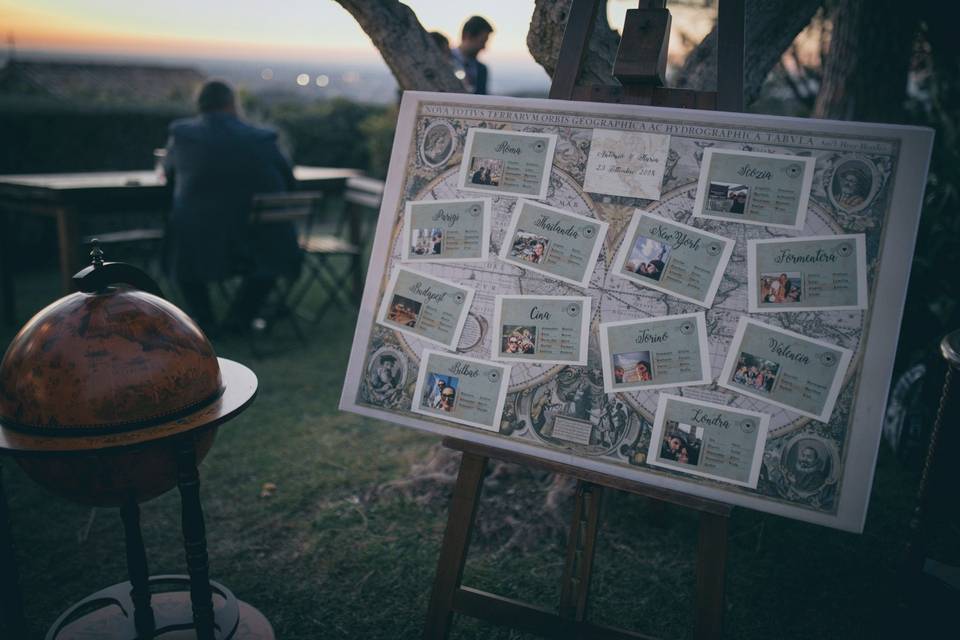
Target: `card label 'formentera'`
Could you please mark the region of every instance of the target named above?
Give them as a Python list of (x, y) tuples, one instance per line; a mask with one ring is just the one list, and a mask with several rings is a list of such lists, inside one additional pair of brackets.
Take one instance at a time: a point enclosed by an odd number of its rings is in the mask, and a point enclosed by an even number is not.
[(460, 190), (543, 199), (547, 196), (557, 135), (479, 128), (472, 128), (468, 130), (458, 183)]
[(769, 415), (737, 409), (722, 405), (662, 394), (659, 399), (647, 459), (649, 465), (752, 488), (757, 485), (769, 424)]
[(815, 158), (811, 156), (800, 156), (711, 148), (704, 150), (694, 210), (694, 216), (748, 224), (798, 229), (803, 229), (814, 171)]
[(865, 239), (863, 234), (808, 237), (807, 238), (748, 240), (747, 251), (749, 283), (748, 308), (751, 313), (764, 313), (789, 311), (840, 310), (866, 309), (868, 296), (866, 272)]
[(670, 294), (680, 299), (709, 308), (712, 304), (734, 245), (733, 240), (644, 212), (637, 212), (632, 219), (613, 264), (613, 275), (641, 285)]
[(427, 275), (401, 266), (395, 270), (385, 292), (377, 314), (377, 322), (382, 325), (439, 345), (452, 350), (456, 348), (475, 293), (473, 289), (461, 286), (454, 282)]
[(590, 150), (586, 168), (583, 189), (588, 192), (653, 200), (659, 200), (664, 172), (669, 152), (670, 136), (650, 133), (630, 132), (602, 129), (593, 129)]
[(495, 297), (491, 350), (493, 360), (510, 361), (524, 361), (547, 364), (567, 364), (586, 365), (587, 361), (591, 298), (575, 296), (534, 296), (513, 295)]
[(755, 321), (743, 315), (739, 322), (718, 384), (731, 390), (799, 413), (824, 422), (829, 420), (852, 355), (848, 349), (790, 331)]
[(501, 260), (529, 270), (538, 272), (582, 288), (587, 288), (609, 226), (606, 222), (519, 198), (502, 244), (499, 256)]
[(711, 374), (704, 312), (638, 320), (628, 320), (600, 324), (599, 333), (604, 381), (604, 390), (608, 393), (629, 390), (647, 390), (709, 383)]
[(510, 377), (510, 365), (500, 364), (429, 350), (423, 350), (411, 408), (414, 412), (494, 432), (498, 432)]
[(404, 220), (404, 238), (402, 259), (406, 261), (425, 262), (457, 262), (484, 261), (488, 259), (491, 218), (491, 202), (489, 198), (476, 199), (407, 201), (405, 209)]

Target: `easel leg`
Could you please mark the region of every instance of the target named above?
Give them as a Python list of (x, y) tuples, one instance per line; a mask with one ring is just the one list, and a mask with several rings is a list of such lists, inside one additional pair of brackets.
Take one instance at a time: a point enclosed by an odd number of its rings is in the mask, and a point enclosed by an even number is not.
[(583, 481), (578, 481), (574, 514), (568, 538), (566, 559), (562, 581), (559, 611), (561, 617), (583, 622), (586, 617), (587, 602), (599, 522), (600, 506), (603, 490), (601, 486)]
[(695, 639), (700, 640), (709, 640), (721, 638), (724, 601), (724, 580), (727, 551), (729, 515), (721, 515), (704, 511), (700, 516), (696, 588), (696, 620)]
[(5, 622), (10, 638), (27, 638), (26, 625), (23, 610), (23, 603), (19, 577), (9, 520), (9, 510), (3, 483), (2, 463), (0, 463), (0, 611), (3, 615), (0, 619), (0, 632)]
[(452, 621), (454, 596), (461, 583), (487, 461), (486, 457), (464, 452), (449, 510), (448, 521), (441, 548), (423, 636), (425, 640), (445, 640), (448, 636)]
[(140, 509), (135, 497), (131, 496), (121, 508), (121, 516), (124, 526), (128, 572), (131, 585), (131, 597), (134, 607), (134, 619), (138, 637), (142, 639), (148, 639), (153, 637), (155, 629), (155, 619), (151, 604), (151, 596), (149, 588), (149, 574), (145, 548), (140, 525)]
[(198, 640), (215, 640), (213, 602), (209, 578), (209, 568), (204, 519), (200, 500), (199, 489), (200, 484), (193, 438), (188, 435), (177, 440), (176, 447), (178, 470), (178, 485), (181, 496), (182, 516), (182, 526), (190, 585), (194, 624)]

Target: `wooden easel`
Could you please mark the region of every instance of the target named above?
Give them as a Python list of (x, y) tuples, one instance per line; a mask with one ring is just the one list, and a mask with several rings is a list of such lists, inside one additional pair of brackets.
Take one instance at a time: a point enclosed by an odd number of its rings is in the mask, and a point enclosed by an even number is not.
[[(426, 640), (447, 639), (454, 612), (540, 636), (555, 638), (599, 638), (622, 639), (651, 637), (637, 632), (593, 624), (587, 620), (588, 595), (599, 524), (600, 506), (604, 488), (618, 489), (649, 498), (659, 504), (675, 504), (700, 513), (696, 574), (695, 637), (699, 640), (720, 638), (722, 628), (724, 580), (728, 535), (729, 505), (596, 472), (447, 437), (442, 444), (463, 454), (451, 502), (423, 635)], [(487, 463), (492, 458), (571, 476), (578, 479), (573, 519), (569, 533), (558, 609), (553, 611), (462, 585), (462, 578)], [(663, 88), (671, 17), (664, 0), (640, 0), (638, 9), (628, 10), (613, 73), (622, 86), (578, 86), (577, 81), (600, 3), (595, 0), (573, 0), (549, 96), (553, 98), (734, 111), (743, 109), (743, 82), (744, 0), (721, 0), (718, 11), (718, 92), (708, 92)]]

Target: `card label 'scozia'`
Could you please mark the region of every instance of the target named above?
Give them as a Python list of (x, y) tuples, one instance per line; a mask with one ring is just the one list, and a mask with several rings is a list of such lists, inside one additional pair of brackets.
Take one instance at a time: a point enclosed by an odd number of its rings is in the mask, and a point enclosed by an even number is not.
[(709, 383), (711, 374), (704, 312), (638, 320), (630, 320), (604, 323), (599, 326), (599, 333), (604, 381), (604, 390), (608, 393), (627, 390), (646, 390)]
[(704, 152), (694, 211), (694, 216), (751, 224), (799, 229), (803, 228), (816, 159), (812, 157), (707, 148)]
[(651, 214), (639, 212), (632, 219), (613, 264), (613, 274), (644, 286), (670, 294), (680, 299), (706, 307), (712, 304), (734, 245), (733, 240)]
[(510, 377), (510, 366), (429, 350), (423, 350), (414, 395), (412, 407), (414, 412), (490, 431), (499, 431), (501, 418)]
[(401, 266), (395, 270), (386, 290), (377, 315), (377, 322), (385, 326), (440, 345), (450, 349), (456, 349), (474, 294), (474, 290), (449, 281), (424, 274)]
[(865, 241), (864, 234), (783, 239), (748, 240), (747, 249), (749, 284), (748, 302), (750, 313), (763, 313), (787, 311), (840, 310), (863, 309), (867, 307), (867, 291)]
[(655, 200), (659, 200), (664, 171), (669, 152), (670, 139), (669, 135), (599, 129), (593, 129), (583, 188), (586, 192)]
[(544, 199), (547, 193), (557, 137), (553, 134), (543, 134), (479, 128), (471, 128), (468, 132), (463, 159), (460, 169), (458, 186), (461, 190)]
[(493, 359), (504, 361), (524, 361), (548, 364), (560, 363), (585, 365), (587, 361), (591, 298), (574, 296), (533, 296), (511, 295), (495, 297), (495, 301), (491, 347)]
[(769, 415), (663, 394), (659, 399), (647, 459), (650, 465), (752, 488), (757, 485), (769, 424)]
[(753, 397), (824, 422), (829, 420), (852, 354), (845, 348), (752, 320), (744, 316), (740, 320), (718, 383), (722, 386), (741, 394)]
[(580, 287), (587, 287), (609, 226), (606, 222), (523, 199), (518, 199), (498, 256), (504, 261), (529, 270), (538, 272)]
[(491, 205), (489, 197), (476, 199), (408, 201), (405, 208), (403, 232), (404, 236), (402, 259), (406, 261), (429, 262), (457, 262), (484, 261), (488, 259), (491, 216)]

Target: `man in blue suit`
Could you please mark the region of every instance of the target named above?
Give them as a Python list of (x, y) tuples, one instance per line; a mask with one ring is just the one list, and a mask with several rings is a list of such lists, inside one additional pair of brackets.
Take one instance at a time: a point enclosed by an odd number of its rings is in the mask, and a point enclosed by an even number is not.
[(224, 326), (242, 329), (248, 328), (279, 276), (295, 276), (299, 269), (300, 254), (295, 230), (291, 224), (270, 224), (254, 231), (250, 227), (251, 202), (255, 194), (282, 192), (293, 188), (294, 180), (290, 164), (278, 148), (276, 132), (247, 124), (239, 119), (234, 91), (223, 81), (210, 81), (203, 86), (197, 97), (198, 116), (173, 122), (170, 126), (165, 165), (168, 182), (173, 184), (173, 207), (168, 226), (166, 260), (167, 271), (177, 282), (193, 317), (205, 330), (215, 327), (207, 284), (242, 274), (243, 283)]
[(477, 59), (478, 54), (486, 47), (490, 35), (493, 31), (493, 27), (487, 20), (480, 16), (472, 16), (464, 24), (462, 28), (460, 46), (450, 51), (458, 68), (458, 77), (463, 81), (467, 92), (482, 95), (488, 93), (488, 67)]

